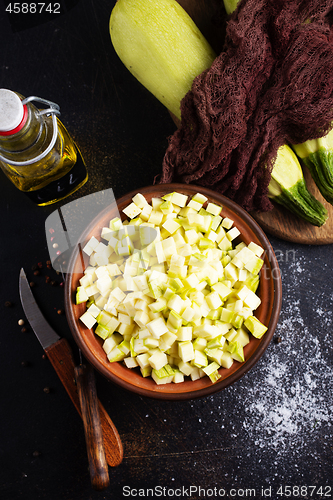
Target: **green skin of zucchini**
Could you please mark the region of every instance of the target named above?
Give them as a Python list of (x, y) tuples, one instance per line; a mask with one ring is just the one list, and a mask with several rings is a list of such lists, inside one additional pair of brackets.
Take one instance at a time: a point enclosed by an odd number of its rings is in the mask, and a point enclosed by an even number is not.
[(273, 201), (280, 204), (303, 219), (316, 226), (322, 226), (327, 219), (327, 211), (323, 205), (308, 191), (304, 179), (301, 179), (293, 186), (288, 190), (280, 186), (282, 193), (274, 197)]
[(309, 170), (314, 181), (322, 195), (329, 203), (333, 205), (333, 151), (321, 148), (314, 153), (310, 153), (308, 157), (302, 159), (302, 161), (306, 166)]

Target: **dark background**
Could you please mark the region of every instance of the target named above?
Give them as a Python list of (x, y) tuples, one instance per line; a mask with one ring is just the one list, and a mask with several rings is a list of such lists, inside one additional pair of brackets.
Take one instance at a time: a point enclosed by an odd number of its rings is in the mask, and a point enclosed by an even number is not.
[[(310, 246), (291, 243), (269, 237), (281, 267), (283, 286), (283, 306), (276, 334), (282, 342), (273, 341), (254, 369), (231, 387), (210, 397), (188, 402), (165, 402), (143, 398), (112, 385), (96, 373), (98, 395), (116, 425), (124, 445), (124, 458), (120, 467), (109, 469), (111, 485), (105, 492), (93, 492), (90, 483), (82, 423), (58, 378), (32, 331), (22, 332), (17, 320), (24, 317), (18, 294), (18, 275), (22, 265), (35, 284), (34, 291), (37, 301), (51, 325), (75, 347), (64, 315), (56, 314), (63, 306), (63, 288), (45, 283), (45, 275), (60, 283), (62, 278), (44, 265), (49, 258), (44, 228), (45, 218), (58, 207), (37, 207), (21, 193), (0, 172), (0, 309), (1, 313), (0, 350), (0, 500), (60, 500), (120, 499), (126, 497), (126, 486), (131, 489), (129, 497), (144, 497), (142, 489), (167, 488), (145, 493), (147, 498), (220, 498), (212, 495), (214, 488), (234, 498), (257, 497), (284, 498), (293, 486), (291, 498), (332, 498), (332, 426), (332, 246)], [(0, 3), (0, 87), (52, 100), (61, 106), (62, 120), (81, 149), (89, 170), (89, 180), (81, 190), (66, 201), (111, 187), (116, 197), (149, 184), (160, 171), (168, 138), (176, 129), (167, 111), (128, 72), (114, 52), (108, 30), (109, 18), (114, 2), (82, 0), (76, 2), (61, 2), (61, 15), (49, 17), (9, 15), (4, 11), (9, 2)], [(32, 267), (40, 261), (43, 265), (40, 276), (33, 276)], [(12, 308), (5, 307), (5, 301), (12, 301)]]

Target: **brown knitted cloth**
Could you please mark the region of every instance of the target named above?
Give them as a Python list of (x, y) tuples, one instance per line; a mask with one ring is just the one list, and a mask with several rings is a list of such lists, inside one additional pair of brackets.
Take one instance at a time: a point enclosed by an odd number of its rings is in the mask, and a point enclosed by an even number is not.
[(300, 143), (310, 138), (318, 137), (327, 132), (333, 119), (333, 4), (333, 0), (242, 0), (237, 9), (228, 20), (224, 48), (211, 67), (195, 79), (191, 90), (183, 99), (181, 105), (182, 122), (180, 127), (169, 140), (169, 144), (163, 160), (162, 174), (157, 181), (161, 183), (176, 182), (192, 183), (210, 187), (234, 200), (247, 210), (267, 211), (273, 207), (267, 196), (271, 170), (278, 148), (285, 143)]

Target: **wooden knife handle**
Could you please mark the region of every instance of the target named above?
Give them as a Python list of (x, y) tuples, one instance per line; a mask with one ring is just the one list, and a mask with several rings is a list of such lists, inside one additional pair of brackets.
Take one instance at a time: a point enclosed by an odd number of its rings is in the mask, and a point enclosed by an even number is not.
[[(62, 338), (57, 342), (45, 349), (47, 355), (67, 392), (82, 419), (82, 414), (80, 404), (74, 373), (75, 365), (70, 345), (66, 339)], [(123, 448), (121, 440), (117, 430), (110, 417), (101, 402), (99, 400), (99, 409), (106, 459), (109, 466), (113, 467), (117, 466), (122, 462), (123, 456)]]
[(109, 481), (108, 466), (106, 461), (103, 443), (103, 438), (99, 413), (98, 401), (96, 391), (95, 380), (93, 371), (90, 365), (80, 365), (74, 369), (81, 409), (86, 441), (88, 459), (92, 485), (97, 490), (103, 490), (109, 486)]

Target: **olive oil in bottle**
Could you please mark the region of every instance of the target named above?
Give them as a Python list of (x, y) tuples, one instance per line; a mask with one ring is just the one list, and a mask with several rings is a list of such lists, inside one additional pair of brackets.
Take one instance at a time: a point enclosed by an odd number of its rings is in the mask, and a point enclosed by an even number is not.
[[(38, 205), (47, 205), (58, 201), (71, 194), (82, 186), (87, 180), (87, 172), (85, 164), (80, 152), (62, 123), (57, 117), (60, 113), (59, 106), (49, 101), (34, 96), (25, 98), (16, 93), (6, 89), (0, 89), (0, 165), (3, 171), (16, 187), (27, 195)], [(36, 108), (31, 101), (37, 101), (50, 107), (42, 110)]]

